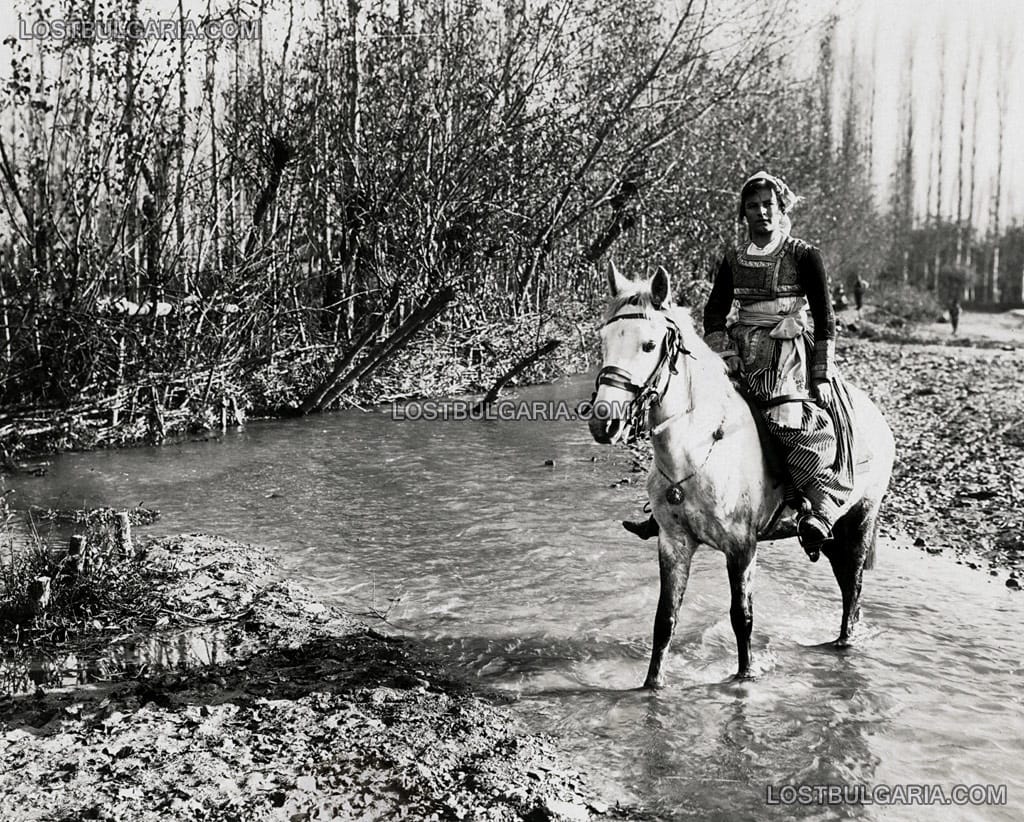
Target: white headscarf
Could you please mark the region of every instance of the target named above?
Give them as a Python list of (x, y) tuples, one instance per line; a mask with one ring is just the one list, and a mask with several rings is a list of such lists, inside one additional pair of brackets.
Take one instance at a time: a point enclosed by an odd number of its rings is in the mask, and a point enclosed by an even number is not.
[[(742, 193), (751, 183), (760, 183), (773, 189), (781, 208), (782, 212), (779, 222), (780, 232), (783, 237), (789, 236), (792, 226), (789, 212), (797, 203), (799, 199), (782, 179), (765, 171), (761, 170), (751, 176), (746, 180), (741, 188), (741, 196), (739, 206), (739, 219), (743, 221), (743, 201)], [(772, 248), (777, 247), (777, 243), (773, 243)]]
[(762, 181), (767, 185), (774, 189), (780, 205), (785, 213), (791, 210), (797, 203), (799, 199), (782, 179), (767, 172), (762, 170), (748, 177), (741, 188), (741, 191), (754, 182), (758, 182)]

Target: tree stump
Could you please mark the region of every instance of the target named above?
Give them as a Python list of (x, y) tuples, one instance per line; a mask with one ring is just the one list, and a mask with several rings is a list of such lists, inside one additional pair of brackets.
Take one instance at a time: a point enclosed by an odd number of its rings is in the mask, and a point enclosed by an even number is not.
[(69, 576), (77, 577), (86, 572), (88, 568), (88, 547), (84, 535), (78, 534), (70, 537), (65, 573)]
[(130, 516), (127, 510), (116, 514), (115, 532), (115, 536), (117, 548), (120, 554), (125, 557), (130, 557), (134, 555)]

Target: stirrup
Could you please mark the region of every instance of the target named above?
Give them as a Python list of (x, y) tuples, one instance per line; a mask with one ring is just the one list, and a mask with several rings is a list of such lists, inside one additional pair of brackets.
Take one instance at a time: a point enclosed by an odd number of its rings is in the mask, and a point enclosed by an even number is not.
[(634, 534), (643, 540), (647, 540), (660, 534), (660, 529), (656, 519), (652, 515), (645, 521), (622, 521), (622, 526), (628, 531)]

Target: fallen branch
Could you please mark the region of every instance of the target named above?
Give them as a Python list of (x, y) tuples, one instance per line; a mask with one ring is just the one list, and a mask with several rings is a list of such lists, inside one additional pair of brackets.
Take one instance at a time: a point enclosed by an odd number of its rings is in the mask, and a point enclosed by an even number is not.
[(481, 410), (495, 401), (503, 388), (516, 376), (537, 361), (555, 350), (563, 343), (559, 339), (550, 339), (532, 353), (518, 361), (515, 365), (499, 378), (475, 408), (475, 410)]
[(379, 332), (388, 318), (388, 312), (382, 312), (374, 320), (336, 363), (331, 372), (314, 391), (309, 394), (300, 405), (299, 413), (304, 416), (314, 410), (319, 410), (327, 395), (342, 378), (354, 359)]
[[(376, 352), (371, 354), (345, 376), (337, 381), (316, 403), (311, 405), (310, 411), (322, 411), (341, 396), (346, 389), (365, 377), (378, 367), (391, 355), (402, 348), (409, 340), (443, 311), (456, 294), (450, 285), (437, 294), (425, 305), (416, 311), (401, 324)], [(304, 402), (303, 408), (308, 404)]]

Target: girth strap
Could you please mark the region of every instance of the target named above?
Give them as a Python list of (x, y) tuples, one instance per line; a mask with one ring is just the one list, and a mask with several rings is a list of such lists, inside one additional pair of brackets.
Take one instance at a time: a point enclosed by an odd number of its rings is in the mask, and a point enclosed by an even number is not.
[(751, 398), (760, 408), (770, 408), (789, 403), (812, 403), (816, 401), (813, 398), (805, 394), (784, 394), (764, 400)]

